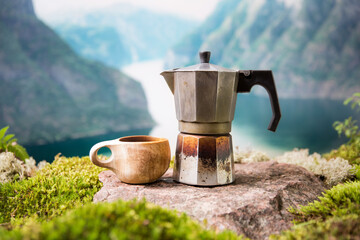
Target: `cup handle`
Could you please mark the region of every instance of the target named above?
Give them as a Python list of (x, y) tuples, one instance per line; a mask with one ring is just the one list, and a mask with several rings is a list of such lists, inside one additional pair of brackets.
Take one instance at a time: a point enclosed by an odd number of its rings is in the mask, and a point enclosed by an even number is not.
[[(114, 154), (112, 151), (111, 146), (114, 146), (116, 141), (116, 143), (118, 143), (118, 139), (113, 140), (100, 142), (94, 145), (91, 149), (89, 155), (91, 161), (96, 165), (100, 167), (111, 169), (113, 168), (112, 166), (112, 162), (114, 158)], [(104, 161), (100, 160), (97, 155), (98, 150), (103, 147), (108, 147), (111, 151), (112, 152), (110, 158)]]

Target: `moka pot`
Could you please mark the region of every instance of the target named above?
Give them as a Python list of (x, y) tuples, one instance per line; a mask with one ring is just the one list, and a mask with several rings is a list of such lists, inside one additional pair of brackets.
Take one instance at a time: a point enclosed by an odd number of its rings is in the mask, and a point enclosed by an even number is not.
[(178, 137), (173, 177), (175, 181), (192, 185), (211, 186), (229, 184), (235, 180), (232, 143), (230, 132), (234, 116), (237, 97), (237, 93), (250, 92), (253, 85), (262, 85), (267, 91), (270, 98), (273, 115), (268, 128), (271, 131), (275, 131), (281, 117), (281, 113), (272, 71), (268, 70), (236, 70), (228, 69), (209, 63), (210, 57), (210, 52), (200, 52), (200, 64), (188, 67), (168, 70), (161, 73), (174, 96), (176, 113), (180, 133)]

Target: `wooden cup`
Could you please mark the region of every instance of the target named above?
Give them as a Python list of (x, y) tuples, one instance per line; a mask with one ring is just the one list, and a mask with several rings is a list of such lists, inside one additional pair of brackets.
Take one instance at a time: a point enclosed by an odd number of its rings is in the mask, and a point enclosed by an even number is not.
[[(154, 182), (164, 174), (169, 167), (171, 155), (169, 143), (167, 139), (148, 136), (130, 136), (117, 139), (98, 143), (93, 146), (90, 151), (90, 159), (96, 166), (107, 168), (113, 171), (122, 182), (133, 184), (142, 184)], [(107, 147), (111, 150), (111, 154), (110, 158), (104, 161), (100, 160), (97, 155), (98, 150), (103, 147)]]

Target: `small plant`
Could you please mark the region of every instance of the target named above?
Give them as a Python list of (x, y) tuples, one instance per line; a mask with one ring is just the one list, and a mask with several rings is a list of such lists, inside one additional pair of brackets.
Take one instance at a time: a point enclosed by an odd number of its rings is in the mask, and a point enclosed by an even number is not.
[(343, 134), (348, 138), (353, 141), (358, 137), (359, 137), (360, 132), (358, 131), (359, 127), (356, 125), (357, 121), (352, 119), (352, 117), (350, 117), (346, 119), (345, 118), (344, 122), (336, 121), (333, 125), (334, 128), (338, 133), (340, 137)]
[(350, 103), (352, 103), (351, 106), (351, 108), (357, 110), (355, 111), (360, 111), (360, 93), (354, 93), (353, 96), (350, 97), (344, 101), (344, 104), (347, 105)]
[[(359, 126), (357, 125), (357, 121), (352, 119), (352, 117), (349, 117), (342, 122), (336, 121), (333, 125), (335, 129), (338, 133), (339, 135), (343, 134), (348, 138), (350, 139), (350, 143), (355, 141), (359, 141), (360, 144), (360, 135)], [(347, 104), (351, 103), (351, 108), (357, 110), (355, 111), (360, 111), (360, 93), (354, 93), (352, 97), (349, 98), (344, 101), (344, 105), (349, 105)]]
[[(327, 159), (338, 157), (344, 158), (349, 161), (350, 164), (360, 164), (360, 132), (359, 127), (356, 120), (354, 120), (351, 116), (342, 122), (338, 121), (334, 122), (333, 127), (338, 132), (339, 136), (344, 135), (349, 138), (349, 142), (340, 146), (339, 149), (332, 150), (330, 153), (323, 155)], [(351, 108), (357, 111), (360, 111), (360, 93), (356, 93), (349, 98), (344, 101), (344, 105), (351, 104)]]
[(6, 134), (7, 130), (8, 130), (9, 126), (3, 127), (5, 128), (0, 129), (0, 152), (11, 152), (15, 154), (16, 158), (20, 159), (20, 160), (24, 161), (29, 158), (29, 156), (25, 148), (17, 143), (17, 139), (15, 137), (14, 139), (14, 134)]

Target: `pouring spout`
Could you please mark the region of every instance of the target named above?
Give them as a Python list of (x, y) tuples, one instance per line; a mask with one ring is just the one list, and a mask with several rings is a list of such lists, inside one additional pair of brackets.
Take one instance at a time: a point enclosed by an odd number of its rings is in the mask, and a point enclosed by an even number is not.
[(174, 72), (173, 70), (169, 70), (167, 71), (163, 71), (163, 72), (159, 74), (162, 75), (166, 81), (172, 93), (174, 94)]

